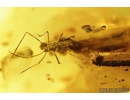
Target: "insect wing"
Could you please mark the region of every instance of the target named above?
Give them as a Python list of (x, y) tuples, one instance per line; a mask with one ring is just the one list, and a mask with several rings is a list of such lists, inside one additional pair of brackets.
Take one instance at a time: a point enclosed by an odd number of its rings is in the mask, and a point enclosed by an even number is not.
[[(16, 56), (13, 57), (11, 61), (10, 60), (10, 59), (12, 55), (13, 54), (7, 54), (9, 55), (5, 56), (1, 62), (2, 66), (2, 70), (3, 78), (7, 81), (16, 79), (20, 79), (20, 75), (21, 76), (19, 73), (23, 70), (28, 66), (29, 66), (29, 64), (31, 60), (30, 57), (29, 59), (23, 58)], [(29, 48), (23, 48), (19, 50), (15, 53), (20, 56), (23, 56), (26, 57), (24, 56), (28, 57), (32, 56), (33, 54), (32, 50)]]

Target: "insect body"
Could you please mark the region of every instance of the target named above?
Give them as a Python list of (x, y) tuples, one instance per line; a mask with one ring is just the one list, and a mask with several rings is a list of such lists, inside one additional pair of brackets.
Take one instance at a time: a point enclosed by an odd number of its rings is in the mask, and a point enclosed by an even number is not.
[[(69, 46), (72, 45), (72, 41), (74, 41), (69, 37), (60, 37), (64, 34), (61, 34), (58, 40), (59, 41), (54, 41), (50, 42), (47, 44), (46, 42), (42, 42), (40, 46), (40, 49), (43, 50), (45, 51), (43, 52), (56, 51), (62, 53), (63, 53), (67, 51)], [(60, 63), (59, 61), (58, 63)]]
[[(53, 51), (58, 63), (60, 64), (60, 62), (55, 52), (56, 52), (56, 51), (60, 53), (64, 53), (68, 51), (68, 49), (70, 49), (74, 51), (81, 49), (81, 47), (80, 43), (79, 43), (71, 39), (75, 37), (75, 36), (66, 37), (62, 37), (63, 35), (63, 33), (60, 35), (57, 41), (54, 41), (50, 42), (49, 40), (49, 33), (48, 31), (43, 34), (38, 36), (40, 37), (44, 35), (45, 34), (47, 34), (48, 36), (48, 43), (44, 42), (42, 42), (37, 38), (28, 32), (26, 32), (16, 48), (14, 52), (15, 53), (13, 53), (9, 51), (12, 55), (11, 59), (10, 60), (12, 59), (14, 55), (19, 57), (26, 58), (30, 58), (40, 55), (45, 52), (45, 53), (41, 60), (36, 64), (28, 68), (21, 72), (22, 73), (31, 68), (41, 63), (41, 62), (44, 58), (46, 56), (47, 52), (52, 51)], [(26, 34), (28, 34), (40, 42), (40, 49), (43, 50), (42, 52), (36, 55), (35, 55), (28, 57), (20, 56), (16, 54), (15, 54), (20, 44), (24, 38)], [(70, 54), (71, 55), (75, 57), (74, 55)]]

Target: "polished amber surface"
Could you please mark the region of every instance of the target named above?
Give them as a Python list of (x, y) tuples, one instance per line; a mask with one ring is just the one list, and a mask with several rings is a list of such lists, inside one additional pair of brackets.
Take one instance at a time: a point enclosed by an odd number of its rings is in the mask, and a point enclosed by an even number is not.
[[(93, 64), (92, 65), (92, 60), (94, 52), (98, 52), (104, 55), (115, 51), (119, 49), (124, 52), (129, 50), (130, 28), (130, 18), (129, 11), (130, 13), (130, 8), (43, 8), (0, 8), (0, 56), (1, 63), (0, 66), (0, 92), (68, 92), (66, 93), (75, 92), (84, 93), (91, 92), (99, 92), (99, 89), (104, 88), (130, 88), (130, 81), (129, 77), (130, 75), (129, 70), (130, 70), (129, 66), (117, 67), (99, 67)], [(22, 56), (30, 57), (29, 59), (14, 56), (10, 62), (10, 57), (13, 55), (9, 52), (13, 53), (15, 49), (25, 33), (26, 32), (30, 33), (41, 41), (48, 43), (48, 38), (46, 33), (44, 36), (39, 37), (38, 34), (41, 35), (47, 31), (49, 32), (49, 40), (54, 42), (58, 40), (59, 36), (63, 33), (63, 37), (67, 37), (71, 36), (72, 40), (76, 41), (81, 44), (82, 50), (78, 51), (74, 48), (77, 44), (72, 44), (74, 45), (73, 50), (67, 49), (68, 52), (62, 53), (55, 52), (61, 64), (58, 63), (53, 51), (47, 53), (45, 57), (41, 63), (34, 67), (28, 70), (21, 74), (19, 73), (21, 72), (29, 67), (38, 63), (44, 55), (44, 53), (40, 55), (35, 57), (31, 57), (30, 56), (38, 54), (42, 52), (40, 48), (40, 42), (35, 39), (27, 34), (21, 43), (15, 54)], [(80, 27), (84, 26), (82, 25), (93, 26), (98, 29), (102, 28), (104, 29), (97, 32), (87, 32)], [(101, 27), (105, 25), (107, 27)], [(73, 36), (76, 38), (72, 38)]]

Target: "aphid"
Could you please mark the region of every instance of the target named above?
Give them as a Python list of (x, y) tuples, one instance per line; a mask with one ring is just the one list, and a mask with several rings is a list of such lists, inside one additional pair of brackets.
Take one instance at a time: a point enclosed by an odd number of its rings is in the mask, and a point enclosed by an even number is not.
[[(22, 73), (35, 66), (41, 63), (42, 61), (45, 57), (47, 53), (47, 52), (52, 51), (53, 51), (54, 54), (58, 63), (60, 64), (60, 62), (55, 52), (58, 51), (56, 52), (63, 53), (67, 53), (75, 57), (77, 57), (67, 52), (69, 49), (75, 51), (75, 52), (82, 49), (81, 44), (71, 39), (76, 37), (74, 35), (72, 36), (67, 37), (63, 37), (63, 33), (61, 34), (57, 40), (58, 41), (54, 41), (50, 42), (49, 39), (49, 32), (47, 31), (43, 34), (38, 36), (40, 37), (44, 35), (45, 34), (47, 34), (48, 40), (47, 44), (46, 42), (42, 42), (37, 38), (28, 32), (26, 32), (20, 41), (14, 52), (15, 53), (13, 53), (9, 51), (12, 55), (11, 59), (10, 60), (15, 56), (25, 58), (30, 58), (40, 55), (45, 52), (45, 53), (44, 55), (38, 63), (30, 67), (29, 67), (21, 72)], [(17, 55), (16, 52), (19, 46), (23, 40), (27, 33), (29, 35), (38, 41), (40, 42), (40, 49), (43, 50), (42, 52), (36, 55), (35, 55), (28, 57)]]
[(94, 32), (95, 33), (106, 29), (106, 26), (104, 25), (100, 27), (98, 27), (87, 25), (82, 25), (84, 26), (80, 27), (88, 33), (90, 32)]

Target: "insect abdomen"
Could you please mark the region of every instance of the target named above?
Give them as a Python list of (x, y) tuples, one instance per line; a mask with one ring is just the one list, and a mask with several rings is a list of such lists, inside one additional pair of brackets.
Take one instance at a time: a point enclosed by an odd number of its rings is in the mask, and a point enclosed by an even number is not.
[(74, 41), (73, 42), (72, 40), (71, 45), (68, 46), (68, 48), (75, 52), (81, 52), (81, 51), (83, 47), (81, 43)]

